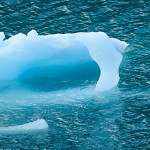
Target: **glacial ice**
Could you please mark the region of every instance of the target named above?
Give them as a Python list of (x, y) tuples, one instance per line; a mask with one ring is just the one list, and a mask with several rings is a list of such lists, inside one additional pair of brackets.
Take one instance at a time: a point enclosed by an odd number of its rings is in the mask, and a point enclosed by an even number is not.
[(27, 123), (22, 125), (14, 126), (4, 127), (0, 127), (0, 134), (3, 133), (25, 133), (35, 131), (43, 130), (48, 129), (48, 125), (46, 121), (43, 119), (39, 119), (33, 122)]
[(0, 42), (4, 40), (5, 36), (3, 32), (0, 32)]
[(24, 72), (28, 70), (38, 66), (57, 65), (68, 66), (85, 63), (85, 62), (94, 61), (97, 63), (101, 71), (99, 79), (96, 85), (96, 91), (104, 91), (112, 88), (118, 84), (119, 78), (119, 67), (122, 60), (122, 54), (125, 49), (128, 45), (126, 42), (113, 38), (109, 38), (106, 33), (100, 32), (81, 33), (67, 34), (61, 34), (39, 35), (35, 30), (31, 30), (27, 35), (20, 33), (4, 41), (5, 36), (3, 32), (0, 33), (0, 81), (9, 80), (15, 80)]

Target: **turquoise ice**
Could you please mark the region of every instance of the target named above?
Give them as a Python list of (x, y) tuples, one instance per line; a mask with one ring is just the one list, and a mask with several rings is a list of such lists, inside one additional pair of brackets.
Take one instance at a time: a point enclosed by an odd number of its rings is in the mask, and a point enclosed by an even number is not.
[(122, 60), (122, 54), (125, 49), (128, 45), (126, 42), (118, 40), (119, 39), (109, 38), (108, 35), (102, 32), (79, 33), (69, 34), (58, 34), (42, 35), (38, 35), (36, 31), (32, 29), (27, 35), (20, 33), (8, 39), (3, 41), (4, 37), (4, 33), (0, 33), (0, 80), (15, 80), (24, 72), (30, 69), (34, 68), (38, 66), (53, 66), (57, 65), (68, 66), (79, 64), (78, 65), (82, 64), (86, 62), (95, 61), (98, 65), (101, 72), (99, 76), (99, 80), (97, 82), (96, 87), (96, 91), (103, 91), (108, 90), (116, 86), (119, 80), (119, 67)]

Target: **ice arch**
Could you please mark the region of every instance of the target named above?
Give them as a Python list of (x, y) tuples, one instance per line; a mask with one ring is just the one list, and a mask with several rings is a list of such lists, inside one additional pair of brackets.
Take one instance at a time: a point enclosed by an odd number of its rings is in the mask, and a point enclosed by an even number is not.
[(66, 34), (42, 35), (38, 35), (36, 31), (32, 30), (26, 35), (20, 33), (4, 41), (4, 33), (0, 32), (0, 80), (14, 80), (18, 78), (21, 73), (29, 69), (33, 68), (37, 66), (54, 65), (61, 65), (82, 64), (83, 62), (94, 61), (98, 64), (101, 71), (101, 74), (97, 83), (96, 88), (97, 91), (104, 91), (110, 89), (115, 86), (116, 86), (119, 80), (119, 74), (118, 70), (122, 59), (122, 53), (128, 44), (123, 41), (117, 40), (119, 39), (109, 38), (106, 33), (101, 32), (79, 33), (70, 34)]

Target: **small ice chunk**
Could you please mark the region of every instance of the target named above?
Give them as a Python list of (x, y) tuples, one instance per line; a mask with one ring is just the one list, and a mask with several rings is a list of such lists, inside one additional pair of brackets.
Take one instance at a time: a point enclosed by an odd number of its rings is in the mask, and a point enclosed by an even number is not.
[(17, 133), (15, 132), (19, 133), (21, 132), (23, 133), (41, 130), (48, 129), (48, 125), (46, 121), (43, 119), (39, 119), (33, 122), (27, 123), (22, 125), (14, 126), (4, 127), (0, 127), (0, 133)]

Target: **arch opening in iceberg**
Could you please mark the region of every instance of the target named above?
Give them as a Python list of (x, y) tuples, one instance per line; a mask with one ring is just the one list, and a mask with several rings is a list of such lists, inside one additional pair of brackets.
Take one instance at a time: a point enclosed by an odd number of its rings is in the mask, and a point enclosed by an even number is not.
[(127, 46), (127, 43), (113, 38), (109, 38), (106, 34), (102, 32), (80, 33), (68, 34), (42, 35), (38, 35), (36, 31), (32, 30), (26, 35), (20, 33), (6, 40), (2, 40), (5, 38), (4, 33), (0, 33), (0, 80), (2, 81), (15, 80), (19, 78), (22, 74), (28, 70), (38, 67), (53, 66), (74, 66), (83, 64), (89, 62), (93, 61), (97, 63), (101, 72), (98, 81), (96, 85), (96, 91), (104, 91), (110, 89), (115, 86), (116, 86), (119, 80), (119, 66), (121, 62), (122, 58), (122, 53)]
[[(91, 62), (87, 62), (79, 64), (73, 64), (69, 66), (67, 65), (52, 65), (37, 67), (31, 69), (26, 71), (22, 74), (21, 74), (17, 80), (17, 82), (20, 84), (18, 85), (19, 87), (21, 83), (23, 88), (32, 89), (32, 91), (43, 92), (47, 92), (59, 90), (65, 90), (65, 89), (81, 87), (84, 88), (88, 86), (86, 85), (95, 85), (98, 80), (100, 72), (98, 65), (93, 61), (89, 61)], [(15, 84), (11, 83), (13, 84), (12, 86)]]

